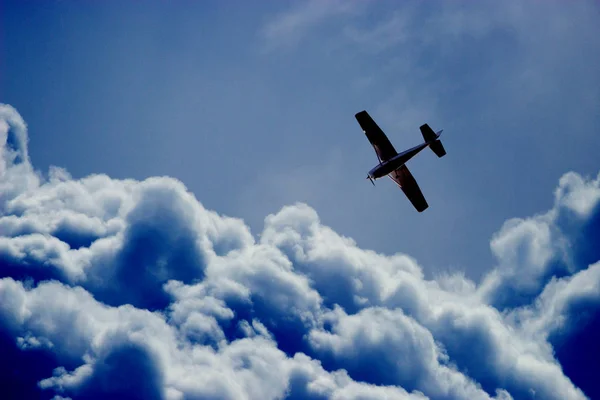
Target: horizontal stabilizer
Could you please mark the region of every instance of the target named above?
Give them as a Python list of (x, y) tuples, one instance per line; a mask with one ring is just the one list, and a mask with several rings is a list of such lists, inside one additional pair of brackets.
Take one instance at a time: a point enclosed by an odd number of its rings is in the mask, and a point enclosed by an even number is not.
[(442, 131), (440, 130), (437, 134), (430, 128), (428, 124), (423, 124), (420, 128), (420, 130), (426, 143), (430, 143), (429, 147), (430, 147), (433, 152), (440, 158), (447, 154), (441, 142), (438, 138), (439, 138)]
[(433, 152), (440, 158), (447, 154), (446, 153), (445, 149), (442, 144), (440, 140), (436, 140), (435, 142), (431, 143), (429, 147), (430, 147)]
[(426, 142), (430, 142), (436, 140), (438, 137), (434, 131), (430, 128), (428, 124), (422, 124), (424, 125), (420, 126), (420, 130), (422, 134), (425, 141)]

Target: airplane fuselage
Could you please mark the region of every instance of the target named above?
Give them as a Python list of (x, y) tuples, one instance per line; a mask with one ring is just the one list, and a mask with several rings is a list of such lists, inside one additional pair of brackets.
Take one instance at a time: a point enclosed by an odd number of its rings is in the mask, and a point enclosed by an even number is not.
[(428, 146), (439, 159), (447, 153), (439, 138), (442, 131), (434, 132), (427, 123), (423, 124), (419, 128), (423, 137), (424, 142), (400, 153), (398, 153), (385, 134), (365, 110), (355, 113), (356, 119), (374, 150), (380, 163), (369, 171), (367, 178), (375, 185), (374, 180), (387, 176), (391, 178), (404, 193), (418, 212), (422, 212), (429, 207), (413, 175), (405, 164), (413, 157)]
[(403, 165), (409, 160), (430, 144), (425, 142), (396, 155), (392, 158), (384, 162), (379, 164), (369, 171), (369, 175), (373, 180), (378, 179), (387, 175)]

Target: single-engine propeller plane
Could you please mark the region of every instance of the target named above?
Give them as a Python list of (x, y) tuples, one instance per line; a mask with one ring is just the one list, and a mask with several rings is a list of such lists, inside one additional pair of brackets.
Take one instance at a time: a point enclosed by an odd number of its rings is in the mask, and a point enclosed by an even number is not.
[(425, 148), (428, 147), (440, 158), (444, 156), (446, 152), (439, 138), (443, 130), (435, 132), (426, 124), (419, 127), (425, 141), (421, 144), (399, 153), (395, 149), (385, 134), (365, 110), (356, 113), (355, 117), (363, 130), (369, 141), (374, 148), (380, 163), (369, 171), (367, 178), (375, 185), (374, 181), (387, 175), (399, 186), (419, 213), (428, 208), (428, 204), (423, 195), (416, 181), (405, 164), (409, 160)]

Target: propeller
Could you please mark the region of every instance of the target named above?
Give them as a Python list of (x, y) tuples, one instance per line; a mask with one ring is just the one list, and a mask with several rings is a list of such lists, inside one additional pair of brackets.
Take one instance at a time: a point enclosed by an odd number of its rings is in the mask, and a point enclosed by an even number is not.
[(374, 187), (375, 185), (374, 181), (370, 175), (368, 175), (366, 179), (369, 179), (373, 185)]

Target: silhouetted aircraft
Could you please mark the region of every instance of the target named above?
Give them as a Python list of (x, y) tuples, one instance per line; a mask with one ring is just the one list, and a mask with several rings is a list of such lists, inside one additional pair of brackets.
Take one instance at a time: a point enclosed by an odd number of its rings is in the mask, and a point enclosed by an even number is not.
[(420, 126), (420, 130), (424, 138), (425, 142), (398, 154), (384, 133), (366, 111), (364, 110), (354, 115), (366, 135), (371, 144), (374, 148), (380, 163), (375, 167), (369, 171), (367, 178), (374, 184), (374, 180), (378, 179), (387, 175), (396, 182), (411, 202), (418, 212), (422, 212), (429, 207), (416, 181), (405, 164), (409, 160), (425, 148), (429, 146), (434, 153), (440, 158), (447, 154), (439, 138), (442, 130), (436, 133), (426, 124)]

